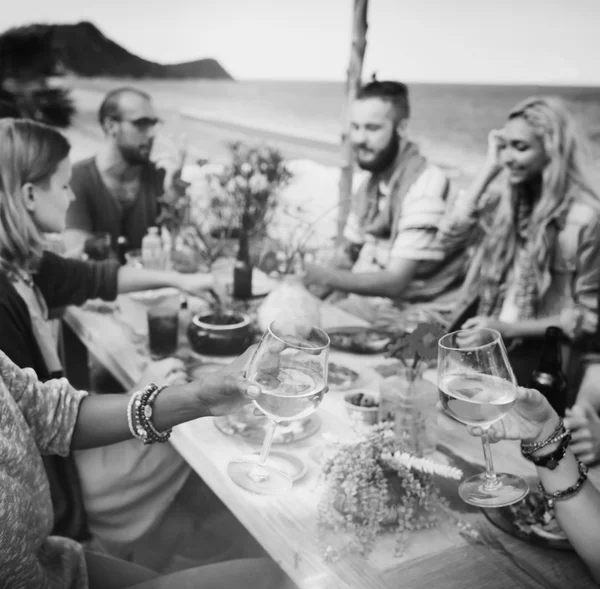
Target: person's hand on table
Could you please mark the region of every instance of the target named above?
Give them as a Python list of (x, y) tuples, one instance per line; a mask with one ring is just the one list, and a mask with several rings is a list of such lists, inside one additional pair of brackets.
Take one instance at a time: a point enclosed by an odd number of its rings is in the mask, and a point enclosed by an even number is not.
[[(488, 433), (490, 442), (496, 442), (503, 439), (512, 440), (522, 440), (526, 442), (538, 441), (548, 438), (554, 431), (558, 425), (559, 417), (542, 394), (538, 390), (518, 387), (515, 404), (504, 418), (490, 426)], [(468, 427), (470, 435), (481, 436), (484, 430), (478, 426)]]
[(571, 430), (572, 436), (570, 447), (574, 454), (580, 461), (589, 465), (596, 462), (600, 459), (600, 418), (592, 406), (586, 402), (581, 402), (574, 405), (571, 409), (567, 409), (564, 421), (566, 428)]
[[(492, 329), (497, 330), (503, 338), (511, 338), (511, 325), (489, 317), (481, 316), (477, 316), (468, 319), (463, 323), (460, 329), (463, 330)], [(468, 333), (466, 332), (457, 336), (457, 343), (464, 348), (480, 346), (483, 343), (482, 334), (475, 331)]]
[(219, 416), (231, 414), (258, 397), (261, 391), (259, 385), (249, 382), (244, 376), (247, 365), (258, 346), (254, 345), (248, 348), (245, 353), (223, 368), (209, 374), (201, 380), (191, 382), (187, 386), (199, 403), (205, 407), (208, 415), (213, 416)]
[(173, 385), (185, 383), (187, 379), (183, 362), (179, 359), (175, 358), (166, 358), (166, 359), (155, 361), (150, 361), (146, 366), (135, 388), (140, 389), (151, 383), (159, 385)]
[(304, 272), (302, 278), (305, 285), (313, 285), (327, 287), (329, 278), (334, 269), (311, 263), (304, 263)]
[(214, 277), (211, 273), (204, 273), (198, 272), (187, 274), (182, 273), (176, 275), (174, 286), (184, 292), (191, 295), (204, 296), (207, 291), (213, 291), (219, 287)]

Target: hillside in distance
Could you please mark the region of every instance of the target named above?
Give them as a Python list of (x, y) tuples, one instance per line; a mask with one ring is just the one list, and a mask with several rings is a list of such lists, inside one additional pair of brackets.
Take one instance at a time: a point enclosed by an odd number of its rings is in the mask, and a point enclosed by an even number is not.
[(14, 35), (33, 36), (49, 39), (56, 67), (58, 73), (87, 77), (168, 78), (218, 79), (229, 80), (234, 78), (215, 60), (210, 58), (175, 64), (163, 64), (147, 60), (133, 54), (117, 43), (105, 36), (92, 22), (81, 22), (76, 24), (34, 24), (7, 31), (4, 35)]

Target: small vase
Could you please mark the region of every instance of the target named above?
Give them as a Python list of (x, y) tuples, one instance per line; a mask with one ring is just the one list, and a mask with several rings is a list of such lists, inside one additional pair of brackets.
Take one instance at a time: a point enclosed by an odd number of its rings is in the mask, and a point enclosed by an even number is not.
[(242, 230), (240, 234), (237, 259), (234, 267), (233, 286), (233, 296), (237, 299), (248, 299), (252, 297), (252, 277), (253, 269), (250, 261), (248, 237), (247, 233)]
[(379, 421), (394, 421), (394, 433), (403, 440), (410, 452), (418, 456), (425, 456), (436, 451), (437, 408), (438, 394), (437, 388), (431, 383), (423, 379), (421, 370), (410, 368), (402, 368), (397, 374), (388, 378), (380, 383)]

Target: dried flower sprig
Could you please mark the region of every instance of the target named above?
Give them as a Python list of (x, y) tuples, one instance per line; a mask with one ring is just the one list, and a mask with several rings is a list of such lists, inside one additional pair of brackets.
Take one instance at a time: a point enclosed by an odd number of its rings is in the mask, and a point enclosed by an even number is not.
[[(322, 476), (326, 485), (318, 510), (319, 540), (327, 559), (334, 559), (355, 546), (366, 557), (372, 552), (378, 534), (386, 530), (394, 531), (396, 538), (396, 555), (403, 552), (410, 531), (433, 527), (437, 524), (446, 504), (434, 483), (434, 476), (458, 478), (463, 475), (460, 470), (425, 459), (419, 459), (409, 453), (403, 440), (394, 435), (392, 424), (385, 422), (373, 426), (355, 442), (337, 445), (335, 453), (323, 465)], [(335, 538), (338, 542), (345, 533), (350, 534), (351, 540), (339, 549), (334, 548), (330, 539)]]
[(410, 470), (416, 470), (428, 474), (459, 480), (463, 477), (463, 472), (458, 468), (438, 463), (427, 458), (418, 457), (406, 452), (397, 451), (393, 454), (389, 453), (383, 453), (380, 459), (396, 469), (403, 467)]

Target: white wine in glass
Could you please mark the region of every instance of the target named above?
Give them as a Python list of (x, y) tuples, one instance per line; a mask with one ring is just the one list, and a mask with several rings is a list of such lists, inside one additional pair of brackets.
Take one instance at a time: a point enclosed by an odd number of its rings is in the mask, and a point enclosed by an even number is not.
[(276, 494), (292, 488), (292, 480), (287, 474), (269, 461), (268, 456), (277, 424), (305, 418), (316, 410), (327, 390), (328, 359), (330, 342), (327, 334), (317, 327), (280, 320), (272, 323), (263, 336), (257, 349), (246, 370), (246, 379), (261, 386), (261, 393), (252, 403), (269, 418), (269, 425), (260, 455), (249, 455), (228, 463), (228, 474), (238, 486), (259, 494)]
[[(494, 472), (490, 445), (487, 433), (490, 426), (504, 417), (515, 404), (517, 385), (500, 332), (492, 329), (455, 331), (441, 338), (438, 347), (438, 384), (441, 402), (445, 410), (458, 421), (468, 425), (481, 427), (484, 432), (482, 439), (486, 470), (484, 474), (474, 476), (462, 482), (458, 493), (465, 502), (480, 507), (499, 507), (516, 503), (525, 497), (529, 490), (526, 482), (516, 475)], [(480, 345), (472, 346), (468, 344), (475, 332)]]

